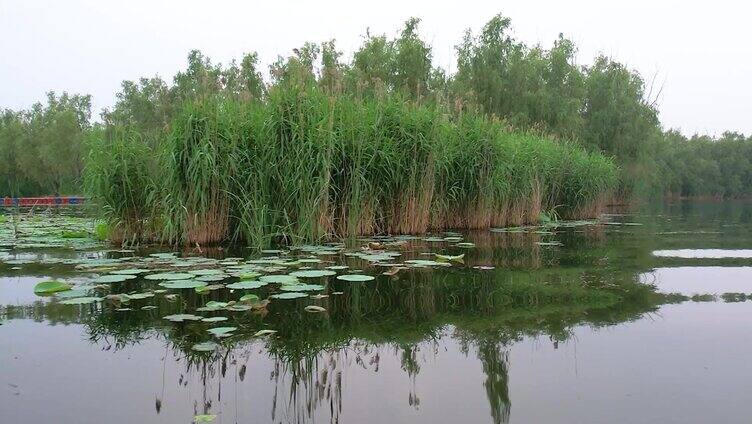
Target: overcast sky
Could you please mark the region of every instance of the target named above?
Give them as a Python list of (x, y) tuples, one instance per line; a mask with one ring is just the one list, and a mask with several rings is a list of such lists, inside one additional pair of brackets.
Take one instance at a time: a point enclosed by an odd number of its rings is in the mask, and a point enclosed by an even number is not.
[(661, 121), (665, 128), (679, 128), (685, 133), (719, 133), (727, 129), (752, 134), (752, 7), (739, 0), (689, 1), (643, 0), (621, 1), (511, 1), (392, 1), (264, 1), (186, 0), (174, 1), (144, 0), (113, 1), (95, 0), (0, 0), (0, 108), (27, 108), (50, 90), (92, 94), (94, 110), (112, 105), (122, 80), (157, 74), (168, 80), (184, 66), (189, 49), (198, 49), (222, 64), (249, 51), (257, 51), (264, 66), (270, 64), (279, 54), (286, 55), (306, 41), (322, 41), (334, 38), (348, 57), (360, 43), (367, 27), (374, 34), (396, 35), (403, 21), (412, 16), (422, 18), (420, 33), (433, 47), (436, 64), (454, 71), (454, 47), (467, 27), (476, 31), (497, 12), (510, 17), (516, 37), (530, 44), (550, 45), (560, 31), (579, 45), (578, 63), (587, 65), (597, 53), (605, 53), (637, 70), (649, 81), (655, 81), (656, 92), (662, 87), (659, 103)]

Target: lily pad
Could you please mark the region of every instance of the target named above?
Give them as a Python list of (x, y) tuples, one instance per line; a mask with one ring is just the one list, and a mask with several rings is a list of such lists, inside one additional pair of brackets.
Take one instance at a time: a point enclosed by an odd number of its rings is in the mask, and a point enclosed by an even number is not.
[(57, 293), (55, 298), (62, 299), (67, 299), (80, 297), (84, 297), (88, 294), (89, 290), (81, 290), (83, 289), (74, 288), (74, 289)]
[(211, 285), (196, 287), (195, 289), (196, 293), (200, 293), (198, 294), (205, 293), (211, 291), (221, 289), (226, 287), (222, 284), (211, 284)]
[(72, 286), (66, 283), (61, 282), (52, 280), (38, 283), (34, 288), (34, 293), (38, 295), (44, 295), (51, 294), (64, 291), (71, 290)]
[(315, 305), (309, 305), (304, 308), (306, 312), (317, 313), (326, 312), (326, 309), (322, 307)]
[(195, 270), (191, 270), (187, 272), (189, 273), (198, 276), (216, 275), (220, 275), (225, 273), (221, 270), (219, 269), (199, 269)]
[(405, 263), (415, 267), (420, 267), (441, 266), (451, 266), (449, 263), (445, 262), (441, 262), (429, 260), (407, 260), (409, 261), (405, 261)]
[(332, 266), (328, 266), (327, 269), (332, 270), (344, 270), (349, 268), (349, 266), (343, 265), (336, 265)]
[(240, 302), (254, 302), (260, 300), (259, 296), (258, 296), (254, 294), (246, 294), (239, 299)]
[(137, 275), (133, 275), (121, 274), (122, 275), (114, 274), (108, 275), (103, 275), (96, 278), (93, 282), (98, 284), (107, 283), (117, 283), (126, 281), (131, 279), (135, 279)]
[(375, 279), (375, 277), (367, 275), (359, 274), (343, 274), (345, 275), (341, 275), (337, 276), (337, 279), (340, 280), (350, 282), (364, 282), (371, 281)]
[(294, 284), (299, 282), (298, 278), (294, 276), (290, 275), (267, 275), (259, 277), (259, 281), (267, 283), (290, 284)]
[[(193, 350), (201, 352), (210, 352), (215, 350), (219, 345), (214, 342), (209, 341), (205, 342), (199, 343), (193, 345), (192, 348)], [(194, 421), (196, 422), (200, 422), (202, 421)], [(207, 422), (208, 421), (204, 421), (202, 422)]]
[(206, 312), (217, 311), (226, 308), (229, 304), (226, 302), (209, 301), (204, 307), (200, 307), (196, 309), (197, 311)]
[(61, 301), (60, 304), (73, 305), (78, 305), (89, 304), (102, 301), (104, 299), (100, 297), (81, 297), (77, 298), (67, 299)]
[(149, 256), (154, 257), (160, 259), (172, 259), (176, 258), (176, 253), (154, 253), (149, 255)]
[(228, 318), (226, 317), (218, 316), (216, 317), (212, 317), (204, 318), (200, 321), (205, 322), (219, 322), (228, 320)]
[(153, 297), (155, 293), (151, 292), (144, 292), (142, 293), (138, 293), (128, 294), (127, 296), (132, 300), (139, 300)]
[(251, 305), (243, 304), (233, 304), (235, 305), (231, 305), (226, 308), (227, 311), (240, 312), (250, 311), (253, 307)]
[(449, 255), (435, 254), (437, 260), (441, 261), (445, 261), (462, 262), (464, 258), (465, 254), (455, 255)]
[(308, 294), (299, 292), (286, 292), (284, 293), (275, 294), (269, 297), (279, 299), (294, 299), (306, 297), (308, 296)]
[(196, 277), (196, 280), (208, 282), (215, 282), (222, 281), (230, 277), (229, 275), (225, 274), (214, 274), (210, 275), (201, 275)]
[(321, 261), (321, 259), (313, 258), (303, 258), (298, 260), (299, 263), (320, 263)]
[(266, 329), (264, 330), (260, 330), (253, 335), (255, 337), (257, 337), (269, 335), (277, 333), (277, 331), (275, 330), (270, 330)]
[(201, 287), (209, 285), (207, 282), (195, 280), (169, 280), (158, 284), (161, 286), (170, 289), (187, 289)]
[(307, 291), (316, 291), (323, 290), (324, 286), (312, 284), (295, 284), (291, 285), (281, 285), (280, 290), (284, 291), (293, 292), (298, 291), (302, 292)]
[(210, 333), (217, 337), (226, 337), (230, 336), (233, 331), (237, 330), (237, 327), (214, 327), (216, 328), (211, 328), (207, 330)]
[(148, 280), (184, 280), (191, 279), (195, 276), (193, 274), (185, 273), (160, 273), (147, 275), (144, 278)]
[(203, 317), (190, 314), (176, 314), (172, 315), (169, 315), (162, 318), (173, 322), (193, 321), (197, 321), (203, 319), (201, 318)]
[(111, 274), (118, 275), (135, 275), (145, 273), (151, 271), (148, 269), (136, 268), (133, 268), (129, 269), (125, 269), (112, 271)]
[(288, 275), (295, 277), (304, 278), (315, 278), (327, 276), (336, 275), (336, 272), (331, 270), (305, 270), (303, 271), (298, 271), (292, 272)]
[(232, 289), (255, 289), (266, 286), (269, 283), (261, 281), (240, 281), (235, 283), (229, 284), (225, 287)]

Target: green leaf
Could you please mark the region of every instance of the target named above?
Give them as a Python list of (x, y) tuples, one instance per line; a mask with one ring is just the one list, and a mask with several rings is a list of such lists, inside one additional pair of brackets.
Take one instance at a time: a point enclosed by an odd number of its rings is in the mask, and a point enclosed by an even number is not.
[[(201, 352), (210, 352), (215, 350), (219, 345), (216, 343), (211, 341), (207, 341), (207, 342), (198, 343), (193, 345), (192, 348), (193, 350)], [(194, 421), (197, 422), (209, 422), (207, 421)]]
[(304, 308), (306, 312), (317, 313), (325, 312), (326, 310), (325, 308), (315, 305), (309, 305)]
[(259, 301), (259, 297), (257, 295), (253, 294), (246, 294), (239, 299), (240, 302), (252, 302)]
[(462, 262), (465, 256), (465, 254), (455, 255), (449, 255), (435, 254), (437, 260), (441, 261), (445, 261)]
[(315, 278), (334, 275), (337, 273), (331, 270), (304, 270), (292, 272), (288, 275), (295, 277), (304, 278)]
[(219, 316), (215, 317), (212, 317), (204, 318), (200, 321), (205, 322), (210, 322), (208, 323), (215, 322), (219, 322), (228, 320), (228, 318), (226, 317)]
[(256, 289), (265, 286), (270, 283), (259, 281), (250, 281), (244, 280), (246, 281), (240, 281), (235, 283), (229, 284), (225, 287), (232, 289)]
[(102, 301), (104, 299), (100, 297), (82, 297), (78, 298), (66, 299), (60, 302), (61, 304), (72, 305), (76, 305), (89, 304)]
[(215, 282), (222, 281), (230, 277), (229, 275), (225, 274), (213, 274), (209, 275), (200, 275), (196, 277), (196, 280), (208, 282)]
[(66, 283), (61, 282), (52, 280), (38, 283), (34, 288), (34, 293), (38, 295), (45, 295), (63, 291), (71, 290), (72, 286)]
[(211, 328), (207, 330), (210, 333), (217, 337), (226, 337), (230, 336), (233, 331), (237, 330), (237, 327), (214, 327), (216, 328)]
[(294, 284), (299, 282), (298, 278), (294, 276), (290, 275), (266, 275), (259, 278), (261, 282), (269, 283), (288, 284)]
[(367, 275), (357, 274), (343, 274), (345, 275), (341, 275), (337, 276), (337, 279), (340, 280), (350, 282), (364, 282), (371, 281), (375, 279), (375, 277)]
[(173, 314), (175, 315), (171, 315), (165, 316), (162, 318), (173, 322), (181, 322), (189, 320), (194, 321), (200, 320), (203, 318), (200, 316), (198, 316), (190, 314)]
[(187, 289), (201, 287), (209, 285), (207, 282), (195, 280), (171, 280), (169, 281), (162, 282), (158, 285), (170, 289)]
[(134, 275), (149, 272), (149, 269), (133, 268), (129, 269), (125, 269), (112, 271), (111, 274), (120, 275)]
[(294, 299), (306, 297), (309, 295), (305, 293), (295, 292), (286, 292), (284, 293), (275, 294), (269, 297), (279, 299)]
[(312, 284), (296, 284), (292, 285), (284, 285), (280, 286), (280, 290), (292, 292), (297, 291), (303, 292), (306, 291), (316, 291), (323, 290), (324, 286)]
[(104, 275), (100, 276), (92, 281), (99, 284), (110, 283), (117, 283), (126, 281), (131, 279), (135, 279), (137, 277), (134, 275), (122, 275), (113, 274), (109, 275)]
[(184, 280), (191, 279), (195, 276), (193, 274), (185, 273), (160, 273), (147, 275), (144, 278), (148, 280)]
[(187, 272), (191, 274), (197, 276), (218, 275), (223, 275), (224, 273), (222, 270), (218, 269), (199, 269), (195, 270), (191, 270)]

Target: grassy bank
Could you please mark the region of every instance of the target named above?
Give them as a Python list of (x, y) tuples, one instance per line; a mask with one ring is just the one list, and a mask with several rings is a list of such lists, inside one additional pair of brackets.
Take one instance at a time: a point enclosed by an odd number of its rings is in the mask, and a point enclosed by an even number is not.
[(616, 178), (616, 167), (609, 159), (571, 144), (527, 132), (510, 131), (504, 124), (472, 113), (450, 116), (439, 106), (417, 105), (395, 94), (368, 99), (326, 93), (316, 85), (281, 84), (272, 88), (263, 101), (248, 101), (216, 96), (188, 102), (169, 124), (169, 129), (151, 136), (132, 130), (111, 130), (100, 139), (87, 160), (87, 190), (103, 206), (114, 239), (196, 244), (208, 244), (240, 239), (254, 246), (267, 246), (273, 238), (282, 235), (294, 242), (360, 235), (414, 233), (448, 229), (473, 229), (538, 222), (541, 210), (568, 218), (595, 217)]

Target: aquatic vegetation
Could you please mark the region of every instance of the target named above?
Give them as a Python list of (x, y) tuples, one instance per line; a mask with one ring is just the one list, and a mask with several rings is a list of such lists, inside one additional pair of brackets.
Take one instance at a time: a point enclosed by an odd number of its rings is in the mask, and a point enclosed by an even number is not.
[(464, 258), (465, 254), (455, 255), (448, 255), (438, 254), (439, 253), (435, 254), (437, 260), (442, 261), (453, 262), (451, 261), (458, 262), (462, 262)]
[(728, 303), (743, 302), (751, 298), (746, 294), (744, 293), (722, 293), (721, 298), (724, 302)]
[(195, 277), (195, 275), (188, 273), (160, 273), (156, 274), (151, 274), (144, 276), (145, 279), (150, 280), (186, 280), (191, 279)]
[(61, 304), (72, 305), (82, 305), (100, 302), (104, 299), (100, 297), (80, 297), (76, 298), (65, 299), (60, 301)]
[(308, 294), (299, 292), (284, 292), (286, 293), (282, 293), (271, 295), (270, 297), (274, 299), (284, 299), (282, 300), (291, 299), (296, 299), (301, 298), (308, 297)]
[(371, 281), (375, 279), (375, 277), (367, 275), (357, 274), (345, 274), (337, 276), (337, 279), (340, 280), (350, 282), (364, 282)]
[(298, 291), (302, 292), (309, 291), (318, 291), (326, 289), (323, 285), (310, 284), (294, 284), (290, 285), (281, 285), (279, 290), (293, 292)]
[(235, 327), (215, 327), (207, 329), (207, 331), (216, 337), (220, 338), (225, 337), (232, 335), (232, 332), (237, 330), (239, 328)]
[(208, 285), (208, 283), (203, 281), (195, 280), (169, 280), (158, 283), (158, 285), (165, 288), (170, 289), (194, 289), (199, 287), (203, 287)]
[(217, 343), (208, 341), (210, 342), (205, 342), (194, 344), (191, 349), (200, 352), (211, 352), (216, 350), (219, 346)]
[(227, 317), (217, 316), (215, 317), (204, 318), (200, 321), (210, 323), (216, 322), (220, 322), (228, 320), (228, 318)]
[(271, 283), (262, 281), (257, 281), (241, 280), (241, 281), (234, 283), (226, 285), (227, 288), (232, 289), (244, 289), (248, 290), (263, 287)]
[(94, 222), (89, 218), (67, 214), (37, 213), (33, 214), (25, 213), (18, 215), (14, 215), (0, 223), (0, 248), (15, 249), (67, 249), (80, 251), (102, 247), (101, 243), (93, 238), (91, 230)]
[(336, 275), (336, 272), (329, 270), (303, 270), (301, 271), (295, 271), (290, 273), (289, 275), (294, 277), (303, 278), (316, 278), (334, 275)]
[(305, 311), (313, 313), (319, 313), (326, 312), (326, 309), (322, 307), (315, 305), (309, 305), (309, 306), (304, 307)]
[(71, 290), (72, 286), (66, 283), (61, 282), (57, 281), (45, 281), (37, 284), (34, 288), (34, 293), (38, 295), (46, 295), (64, 291)]
[(251, 294), (245, 294), (247, 295), (243, 295), (239, 300), (241, 302), (255, 302), (260, 300), (258, 296), (259, 295)]
[(118, 283), (137, 278), (136, 275), (128, 274), (113, 274), (111, 275), (103, 275), (96, 278), (93, 282), (96, 283)]
[(139, 268), (130, 268), (128, 269), (115, 270), (110, 273), (112, 274), (117, 275), (133, 275), (142, 274), (146, 273), (150, 271), (149, 269)]
[(298, 278), (292, 275), (265, 275), (260, 277), (259, 276), (259, 281), (265, 283), (291, 284), (295, 284), (299, 282)]
[[(275, 237), (283, 237), (294, 243), (372, 234), (413, 234), (450, 228), (471, 229), (539, 222), (540, 211), (556, 208), (561, 217), (597, 217), (602, 205), (601, 198), (616, 184), (616, 168), (609, 159), (574, 145), (530, 133), (512, 131), (503, 124), (469, 112), (455, 121), (440, 106), (416, 105), (394, 94), (374, 99), (360, 99), (329, 93), (316, 86), (281, 83), (273, 87), (264, 101), (244, 102), (219, 97), (186, 103), (170, 123), (169, 130), (159, 134), (158, 150), (148, 153), (141, 137), (125, 131), (112, 133), (119, 141), (97, 147), (104, 149), (90, 170), (103, 175), (93, 175), (90, 193), (106, 208), (108, 222), (120, 231), (114, 239), (203, 245), (238, 240), (257, 247), (267, 247)], [(134, 151), (125, 155), (127, 145), (158, 162), (151, 165), (128, 164), (136, 158)], [(324, 245), (308, 251), (319, 256), (336, 255), (338, 248)], [(129, 185), (124, 174), (100, 170), (105, 167), (143, 174), (134, 177)], [(126, 193), (119, 197), (112, 194), (113, 185)], [(316, 263), (321, 259), (305, 258), (302, 263)]]
[(277, 333), (277, 331), (275, 330), (259, 330), (258, 332), (254, 333), (253, 337), (258, 337), (270, 335)]
[(203, 317), (190, 314), (176, 314), (172, 315), (169, 315), (162, 318), (173, 322), (193, 321), (197, 321), (203, 319), (201, 318)]
[[(289, 246), (265, 254), (252, 250), (243, 250), (244, 254), (225, 252), (214, 257), (198, 256), (196, 251), (159, 252), (122, 249), (110, 251), (111, 257), (85, 253), (77, 258), (49, 264), (70, 269), (81, 281), (52, 299), (53, 304), (83, 305), (79, 313), (131, 316), (135, 320), (147, 320), (153, 328), (175, 332), (175, 337), (187, 337), (182, 349), (209, 352), (216, 350), (219, 346), (202, 344), (198, 335), (207, 333), (218, 338), (233, 337), (222, 343), (229, 346), (249, 338), (280, 332), (282, 338), (289, 340), (292, 328), (299, 327), (310, 334), (327, 334), (331, 326), (349, 328), (365, 315), (386, 322), (401, 322), (407, 316), (431, 317), (423, 325), (436, 329), (450, 323), (463, 331), (480, 324), (480, 320), (463, 322), (461, 311), (485, 311), (493, 316), (504, 310), (506, 320), (525, 312), (531, 316), (550, 310), (565, 310), (574, 315), (608, 310), (633, 297), (646, 305), (691, 299), (656, 295), (650, 287), (624, 282), (610, 283), (609, 271), (585, 274), (574, 268), (568, 278), (540, 271), (529, 273), (530, 262), (508, 266), (497, 256), (501, 251), (519, 249), (524, 256), (547, 255), (555, 257), (561, 253), (537, 244), (566, 241), (566, 234), (584, 226), (591, 230), (603, 226), (598, 222), (579, 222), (568, 227), (565, 220), (544, 225), (528, 226), (508, 232), (440, 233), (420, 237), (400, 236), (375, 236), (340, 244)], [(389, 327), (367, 337), (388, 337)], [(326, 252), (326, 259), (309, 256), (315, 252)], [(463, 243), (476, 247), (466, 250), (461, 247)], [(519, 272), (510, 270), (516, 266), (523, 269)], [(175, 324), (166, 327), (164, 320)], [(95, 308), (85, 306), (99, 302)]]

